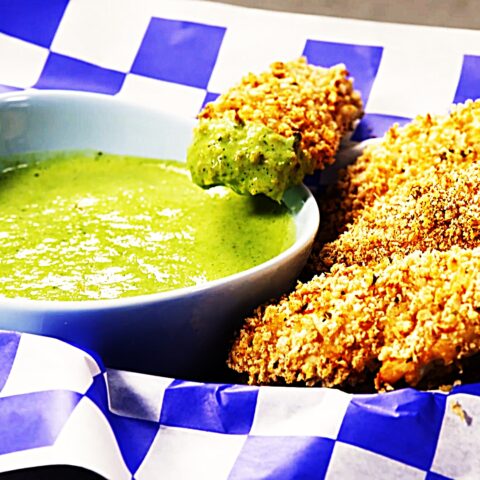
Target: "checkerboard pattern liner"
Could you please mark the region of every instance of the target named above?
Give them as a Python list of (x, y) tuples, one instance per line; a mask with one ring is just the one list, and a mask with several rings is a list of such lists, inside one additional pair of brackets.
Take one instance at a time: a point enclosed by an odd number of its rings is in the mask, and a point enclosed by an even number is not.
[[(0, 332), (0, 472), (33, 466), (60, 464), (82, 466), (109, 479), (205, 478), (214, 479), (306, 479), (310, 478), (353, 479), (401, 478), (414, 479), (480, 478), (480, 385), (457, 386), (449, 394), (408, 389), (381, 395), (351, 395), (336, 390), (203, 384), (104, 369), (100, 359), (58, 340), (11, 332)], [(395, 122), (404, 123), (419, 113), (447, 111), (450, 104), (480, 97), (480, 32), (365, 22), (253, 10), (206, 2), (182, 0), (145, 1), (123, 0), (0, 0), (0, 93), (25, 89), (62, 89), (95, 92), (149, 105), (191, 117), (248, 71), (260, 71), (276, 60), (289, 60), (304, 54), (310, 63), (326, 66), (345, 63), (364, 99), (366, 114), (353, 133), (352, 140), (360, 141), (381, 135)]]
[(84, 467), (110, 479), (204, 478), (213, 479), (307, 479), (311, 478), (356, 479), (389, 478), (437, 480), (451, 478), (479, 478), (480, 462), (477, 451), (480, 440), (480, 385), (459, 386), (448, 394), (437, 392), (421, 392), (410, 389), (379, 395), (352, 395), (331, 389), (310, 389), (279, 387), (259, 387), (219, 384), (204, 384), (104, 369), (100, 360), (79, 349), (55, 339), (12, 332), (0, 332), (0, 471), (50, 464), (66, 464)]
[(404, 123), (416, 115), (429, 112), (445, 112), (451, 103), (480, 97), (480, 32), (463, 30), (388, 24), (252, 10), (205, 2), (181, 0), (144, 1), (126, 0), (50, 0), (46, 3), (35, 0), (0, 0), (0, 92), (26, 88), (79, 90), (119, 96), (140, 103), (153, 104), (181, 115), (195, 116), (205, 103), (212, 100), (235, 83), (248, 71), (261, 71), (275, 60), (289, 60), (304, 54), (310, 63), (324, 66), (345, 63), (366, 105), (366, 114), (353, 133), (353, 139), (358, 141), (380, 136), (395, 122)]

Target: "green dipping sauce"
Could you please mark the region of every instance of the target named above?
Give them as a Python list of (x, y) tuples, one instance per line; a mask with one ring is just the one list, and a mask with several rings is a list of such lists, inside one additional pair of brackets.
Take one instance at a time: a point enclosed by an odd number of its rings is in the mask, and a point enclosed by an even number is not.
[(272, 258), (291, 246), (295, 239), (295, 226), (292, 214), (284, 207), (264, 197), (243, 197), (221, 186), (205, 191), (192, 182), (184, 163), (104, 154), (72, 153), (45, 156), (30, 154), (10, 161), (14, 166), (5, 169), (0, 175), (0, 296), (48, 300), (86, 300), (109, 299), (154, 293), (200, 284), (248, 269)]
[(284, 193), (289, 187), (300, 184), (306, 174), (314, 173), (314, 162), (299, 150), (299, 136), (283, 137), (260, 123), (240, 123), (226, 117), (218, 119), (201, 119), (194, 131), (193, 141), (187, 152), (187, 165), (191, 172), (193, 181), (203, 187), (218, 185), (226, 185), (238, 193), (254, 195), (263, 194), (278, 202), (282, 199)]

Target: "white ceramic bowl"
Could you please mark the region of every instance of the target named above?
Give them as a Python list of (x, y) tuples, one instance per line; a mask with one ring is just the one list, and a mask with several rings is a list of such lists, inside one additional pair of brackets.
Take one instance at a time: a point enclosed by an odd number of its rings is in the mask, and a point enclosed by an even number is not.
[[(290, 289), (308, 257), (319, 222), (317, 203), (305, 187), (299, 186), (288, 192), (286, 199), (295, 216), (297, 235), (294, 245), (273, 259), (249, 270), (196, 287), (191, 287), (155, 294), (112, 300), (66, 302), (5, 299), (0, 299), (0, 328), (24, 331), (56, 337), (97, 352), (109, 367), (201, 380), (203, 373), (224, 359), (225, 349), (239, 321), (257, 305)], [(190, 140), (194, 121), (175, 117), (162, 111), (126, 103), (114, 98), (93, 94), (51, 91), (47, 92), (24, 92), (0, 95), (0, 157), (24, 152), (81, 149), (93, 149), (114, 153), (184, 161), (185, 151)]]

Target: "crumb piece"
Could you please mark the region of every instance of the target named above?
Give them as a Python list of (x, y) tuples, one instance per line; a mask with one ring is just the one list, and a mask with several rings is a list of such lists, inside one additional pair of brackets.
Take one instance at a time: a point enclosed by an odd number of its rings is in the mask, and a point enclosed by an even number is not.
[(473, 421), (473, 418), (464, 410), (462, 406), (459, 402), (455, 400), (456, 401), (452, 402), (451, 407), (452, 412), (460, 418), (460, 420), (467, 424), (467, 426), (471, 426)]

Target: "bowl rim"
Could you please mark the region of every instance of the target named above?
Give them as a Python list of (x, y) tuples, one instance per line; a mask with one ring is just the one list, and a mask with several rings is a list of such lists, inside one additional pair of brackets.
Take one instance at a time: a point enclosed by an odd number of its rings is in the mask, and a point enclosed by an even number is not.
[[(302, 231), (297, 230), (295, 242), (289, 247), (274, 257), (260, 264), (243, 271), (200, 284), (161, 292), (111, 299), (87, 300), (39, 300), (24, 298), (0, 298), (0, 307), (19, 308), (30, 311), (84, 311), (122, 308), (135, 306), (139, 304), (146, 305), (160, 302), (177, 300), (192, 295), (205, 293), (228, 283), (234, 284), (243, 281), (248, 281), (250, 277), (264, 273), (275, 267), (291, 260), (306, 247), (310, 246), (313, 242), (320, 223), (320, 214), (318, 205), (312, 193), (303, 183), (292, 188), (298, 189), (298, 195), (304, 198), (303, 204), (298, 212), (292, 212), (294, 221), (301, 212), (308, 212), (308, 218)], [(170, 113), (169, 111), (104, 94), (81, 91), (55, 90), (41, 90), (27, 89), (19, 91), (0, 93), (0, 103), (23, 96), (28, 98), (45, 97), (54, 100), (70, 98), (101, 101), (117, 105), (135, 108), (164, 115), (182, 122), (192, 122), (192, 128), (195, 124), (195, 119)]]

